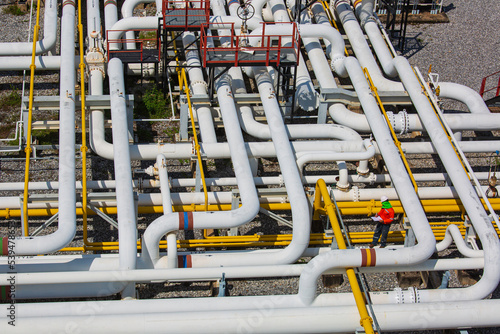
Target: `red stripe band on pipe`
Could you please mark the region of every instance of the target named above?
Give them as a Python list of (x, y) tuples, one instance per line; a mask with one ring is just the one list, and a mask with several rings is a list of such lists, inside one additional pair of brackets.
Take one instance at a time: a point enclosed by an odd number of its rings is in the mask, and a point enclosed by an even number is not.
[(361, 251), (362, 260), (361, 265), (363, 267), (367, 266), (367, 255), (366, 251), (368, 250), (364, 249), (360, 249)]
[(178, 263), (178, 265), (177, 263), (178, 268), (183, 268), (183, 257), (182, 255), (178, 255), (177, 257)]
[(375, 266), (376, 264), (376, 253), (375, 249), (369, 249), (371, 257), (371, 261), (369, 265), (370, 266)]
[(104, 7), (106, 7), (106, 6), (111, 4), (117, 6), (117, 2), (114, 0), (107, 0), (106, 2), (105, 0)]
[(72, 0), (65, 0), (62, 5), (62, 7), (66, 6), (67, 5), (73, 5), (71, 6), (76, 7), (76, 5), (74, 1)]
[(186, 255), (186, 268), (191, 268), (192, 266), (192, 260), (191, 255)]
[(177, 229), (181, 230), (184, 230), (184, 213), (182, 212), (180, 212), (178, 213), (179, 217), (179, 228)]
[(3, 237), (2, 240), (2, 246), (0, 250), (0, 255), (8, 255), (8, 237)]

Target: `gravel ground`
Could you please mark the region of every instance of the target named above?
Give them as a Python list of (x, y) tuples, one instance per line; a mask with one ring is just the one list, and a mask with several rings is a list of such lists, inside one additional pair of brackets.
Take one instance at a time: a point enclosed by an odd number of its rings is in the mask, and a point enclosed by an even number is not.
[[(478, 90), (481, 79), (485, 76), (499, 70), (500, 64), (498, 25), (500, 21), (500, 1), (459, 0), (455, 1), (444, 1), (444, 8), (451, 22), (444, 24), (425, 24), (408, 26), (409, 48), (402, 53), (409, 58), (411, 64), (419, 67), (424, 74), (432, 63), (433, 72), (439, 73), (441, 81), (457, 82)], [(228, 282), (231, 295), (291, 294), (298, 291), (298, 278), (274, 278), (262, 280), (232, 280)], [(195, 282), (191, 283), (140, 284), (139, 293), (141, 298), (196, 297), (208, 296), (212, 294), (210, 282)], [(21, 18), (3, 13), (0, 5), (0, 38), (1, 42), (27, 41), (28, 14)], [(40, 152), (40, 157), (48, 159), (36, 161), (31, 167), (33, 172), (32, 180), (55, 180), (57, 176), (57, 152), (53, 151)], [(262, 231), (266, 226), (266, 233), (291, 233), (291, 229), (283, 224), (277, 223), (265, 215), (259, 215), (254, 222), (243, 227), (239, 232), (251, 234)], [(24, 181), (22, 162), (7, 160), (18, 157), (11, 154), (0, 159), (0, 182)], [(99, 218), (91, 217), (89, 221), (90, 229), (89, 233), (90, 241), (112, 241), (117, 239), (117, 231)], [(399, 286), (395, 274), (371, 274), (366, 276), (367, 286), (373, 291), (391, 290)], [(88, 161), (90, 168), (88, 177), (92, 179), (113, 179), (112, 163), (92, 155)], [(37, 95), (58, 95), (58, 73), (43, 73), (37, 77), (35, 86)], [(16, 89), (20, 91), (22, 79), (19, 72), (0, 72), (0, 97), (5, 95)], [(212, 163), (208, 162), (208, 175), (232, 175), (230, 164)], [(348, 223), (353, 231), (365, 231), (373, 229), (371, 225), (367, 225), (366, 217), (349, 217)], [(173, 177), (189, 177), (190, 172), (189, 163), (176, 161), (171, 170)], [(350, 288), (347, 280), (344, 276), (344, 283), (336, 288), (326, 287), (321, 280), (318, 285), (318, 292), (349, 292)], [(278, 168), (274, 160), (264, 160), (258, 172), (262, 175), (275, 175)], [(424, 159), (417, 157), (420, 162), (415, 164), (415, 168), (435, 169), (440, 167), (440, 163), (432, 159)], [(140, 217), (139, 229), (141, 234), (149, 222), (157, 216)], [(78, 232), (74, 242), (69, 246), (78, 246), (82, 244), (81, 222), (78, 222)], [(311, 174), (325, 168), (324, 164), (308, 165), (307, 172)], [(469, 333), (499, 333), (499, 328), (485, 330), (470, 330)], [(133, 162), (133, 168), (146, 168), (151, 162)], [(454, 273), (449, 284), (453, 287), (462, 286)], [(158, 125), (152, 125), (153, 129), (159, 137), (165, 129)], [(441, 256), (457, 256), (456, 252), (452, 249), (447, 252), (442, 252)], [(32, 230), (45, 220), (41, 219), (32, 221)], [(446, 104), (447, 108), (459, 109), (462, 107), (455, 103)], [(500, 292), (498, 288), (493, 294), (493, 298), (500, 298)], [(282, 218), (291, 220), (289, 213), (281, 213)], [(487, 165), (482, 157), (476, 164), (483, 166)], [(48, 116), (40, 113), (35, 115), (35, 119)], [(80, 168), (81, 162), (78, 158), (76, 168)], [(429, 331), (425, 333), (441, 333), (441, 331)], [(12, 195), (12, 193), (0, 193), (0, 195)], [(54, 229), (48, 229), (46, 233), (51, 233)], [(169, 136), (165, 140), (173, 140)], [(109, 298), (116, 299), (117, 295)]]

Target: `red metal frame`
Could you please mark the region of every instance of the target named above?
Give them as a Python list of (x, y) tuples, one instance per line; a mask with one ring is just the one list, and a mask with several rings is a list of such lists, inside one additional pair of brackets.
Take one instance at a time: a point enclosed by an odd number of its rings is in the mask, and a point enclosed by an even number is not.
[[(137, 29), (133, 30), (109, 30), (106, 32), (106, 36), (108, 55), (108, 61), (112, 59), (111, 54), (116, 54), (121, 53), (123, 54), (130, 53), (128, 54), (140, 52), (140, 61), (143, 62), (144, 49), (158, 49), (158, 61), (162, 60), (161, 59), (161, 39), (157, 29)], [(139, 37), (141, 32), (147, 32), (152, 31), (156, 33), (156, 37), (152, 38), (144, 38), (128, 39), (124, 38), (120, 39), (109, 39), (109, 32), (123, 32), (123, 36), (128, 31), (139, 32)], [(123, 50), (123, 44), (134, 42), (138, 48), (130, 50)], [(144, 48), (144, 44), (149, 41), (152, 41), (156, 43), (156, 47), (152, 48)], [(110, 44), (116, 44), (120, 45), (120, 50), (111, 50)], [(139, 43), (139, 45), (136, 44)]]
[[(496, 89), (495, 96), (495, 97), (500, 95), (500, 71), (498, 71), (483, 78), (482, 81), (479, 93), (483, 98), (484, 93), (491, 91)], [(498, 76), (498, 81), (496, 86), (488, 89), (484, 89), (486, 88), (486, 82), (488, 78), (492, 77), (493, 76)]]
[(195, 0), (191, 1), (185, 0), (163, 0), (162, 4), (163, 24), (164, 28), (179, 30), (199, 30), (202, 24), (209, 22), (210, 10), (210, 0)]
[[(262, 34), (256, 35), (243, 34), (237, 35), (234, 29), (234, 23), (228, 23), (223, 25), (228, 27), (222, 29), (231, 31), (229, 36), (223, 35), (219, 36), (215, 34), (208, 35), (209, 30), (215, 30), (211, 27), (220, 27), (221, 23), (211, 23), (203, 24), (200, 37), (200, 43), (202, 55), (203, 66), (221, 64), (237, 66), (254, 65), (270, 66), (274, 65), (278, 66), (282, 63), (281, 54), (293, 52), (297, 65), (299, 60), (300, 44), (300, 35), (296, 23), (292, 23), (263, 23), (262, 30)], [(270, 35), (266, 34), (266, 26), (274, 25), (277, 24), (288, 24), (293, 26), (291, 35)], [(210, 59), (209, 52), (213, 55), (221, 54), (223, 51), (226, 57), (230, 59), (218, 60)], [(218, 46), (209, 46), (209, 40), (225, 40), (224, 45)], [(250, 54), (265, 54), (264, 59), (247, 56)], [(251, 46), (252, 39), (259, 40), (260, 42), (259, 46)], [(284, 41), (287, 41), (287, 46), (282, 45)], [(232, 53), (233, 57), (228, 57)]]

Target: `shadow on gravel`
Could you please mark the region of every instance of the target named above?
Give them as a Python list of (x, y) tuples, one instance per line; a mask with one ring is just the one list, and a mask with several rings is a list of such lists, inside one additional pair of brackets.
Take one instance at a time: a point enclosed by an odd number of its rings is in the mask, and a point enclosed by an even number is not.
[(407, 33), (406, 37), (405, 46), (404, 50), (399, 50), (401, 49), (396, 48), (396, 51), (406, 58), (408, 59), (410, 58), (423, 49), (428, 43), (424, 42), (422, 38), (421, 37), (422, 33), (418, 32), (419, 33)]

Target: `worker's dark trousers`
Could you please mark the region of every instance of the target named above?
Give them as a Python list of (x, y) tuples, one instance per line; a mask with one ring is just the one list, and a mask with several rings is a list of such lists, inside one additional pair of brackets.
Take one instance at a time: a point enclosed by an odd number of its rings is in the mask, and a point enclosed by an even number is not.
[(373, 240), (372, 245), (377, 245), (378, 243), (379, 237), (380, 239), (381, 246), (386, 246), (387, 236), (390, 229), (391, 224), (385, 224), (378, 222), (374, 232)]

